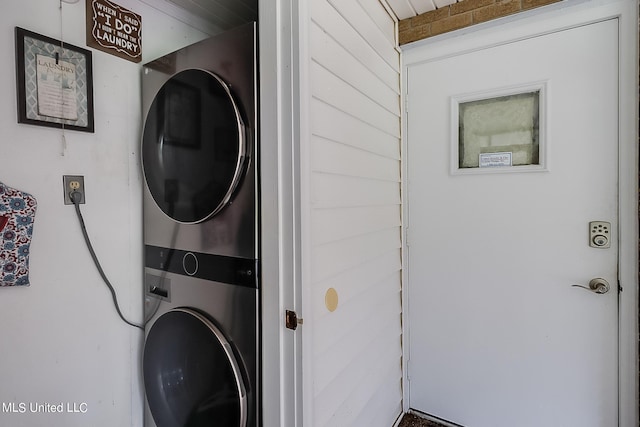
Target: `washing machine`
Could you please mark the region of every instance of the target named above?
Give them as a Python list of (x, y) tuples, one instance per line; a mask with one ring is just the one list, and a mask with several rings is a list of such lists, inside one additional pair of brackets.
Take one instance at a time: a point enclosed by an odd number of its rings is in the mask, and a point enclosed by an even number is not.
[(145, 338), (142, 365), (145, 394), (145, 427), (255, 427), (261, 425), (260, 410), (259, 302), (260, 298), (258, 153), (257, 118), (256, 31), (253, 22), (215, 36), (162, 57), (145, 65), (142, 72), (142, 102), (144, 123), (141, 153), (145, 181), (143, 207), (145, 258)]

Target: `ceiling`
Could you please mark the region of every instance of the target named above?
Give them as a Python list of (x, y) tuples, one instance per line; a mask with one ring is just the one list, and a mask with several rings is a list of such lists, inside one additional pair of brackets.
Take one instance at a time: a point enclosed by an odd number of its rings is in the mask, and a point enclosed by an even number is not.
[(454, 3), (458, 0), (386, 0), (387, 3), (396, 15), (399, 20), (410, 18)]
[(248, 22), (256, 21), (258, 13), (257, 6), (257, 0), (169, 0), (167, 1), (185, 10), (222, 29), (229, 29)]
[[(166, 0), (170, 3), (195, 15), (200, 17), (204, 20), (222, 29), (228, 29), (249, 22), (257, 20), (257, 4), (258, 0)], [(386, 3), (399, 20), (410, 18), (456, 2), (458, 0), (380, 0), (381, 2)]]

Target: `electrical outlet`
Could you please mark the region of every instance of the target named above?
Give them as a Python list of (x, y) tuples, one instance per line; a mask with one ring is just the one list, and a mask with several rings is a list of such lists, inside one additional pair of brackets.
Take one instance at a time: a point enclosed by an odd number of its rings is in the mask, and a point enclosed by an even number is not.
[(73, 192), (77, 192), (81, 195), (79, 204), (85, 204), (85, 194), (84, 177), (76, 175), (63, 175), (64, 202), (65, 205), (73, 205), (70, 195)]

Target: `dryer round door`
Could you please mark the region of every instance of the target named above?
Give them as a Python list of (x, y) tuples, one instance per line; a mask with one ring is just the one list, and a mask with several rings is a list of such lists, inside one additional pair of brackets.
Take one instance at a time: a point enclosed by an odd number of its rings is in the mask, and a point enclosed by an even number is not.
[(242, 177), (246, 164), (248, 150), (244, 126), (239, 109), (226, 83), (214, 73), (199, 69), (188, 69), (173, 75), (158, 91), (148, 111), (143, 133), (142, 148), (143, 169), (148, 188), (158, 207), (167, 215), (177, 222), (191, 224), (202, 222), (217, 214), (228, 204)]
[(234, 355), (233, 349), (220, 330), (208, 318), (197, 311), (187, 308), (177, 308), (163, 314), (155, 321), (146, 338), (143, 359), (143, 372), (147, 402), (157, 427), (192, 427), (207, 426), (246, 427), (248, 415), (247, 410), (247, 392), (240, 365)]

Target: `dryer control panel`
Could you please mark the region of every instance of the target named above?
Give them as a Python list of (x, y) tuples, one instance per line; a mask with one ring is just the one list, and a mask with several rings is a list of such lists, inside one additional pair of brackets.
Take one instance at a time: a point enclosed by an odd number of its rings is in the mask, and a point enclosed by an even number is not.
[(218, 282), (248, 287), (257, 288), (259, 283), (258, 278), (259, 260), (225, 256), (146, 245), (145, 250), (145, 264), (147, 268)]

